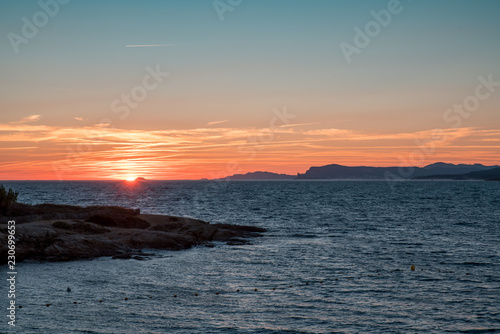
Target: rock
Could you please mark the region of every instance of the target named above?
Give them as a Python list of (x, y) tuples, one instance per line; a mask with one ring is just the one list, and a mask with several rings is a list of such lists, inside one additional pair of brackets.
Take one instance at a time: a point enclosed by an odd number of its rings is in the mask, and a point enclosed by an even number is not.
[(116, 255), (111, 258), (113, 259), (131, 259), (132, 257), (132, 255), (128, 254), (118, 254), (120, 255)]
[[(223, 241), (231, 245), (244, 245), (249, 243), (245, 238), (260, 236), (265, 229), (249, 226), (244, 226), (225, 224), (211, 224), (200, 220), (162, 215), (138, 215), (132, 210), (117, 207), (93, 207), (85, 208), (51, 205), (37, 206), (37, 211), (41, 207), (48, 208), (50, 215), (60, 216), (56, 209), (60, 207), (63, 212), (72, 211), (79, 211), (79, 215), (88, 215), (85, 221), (74, 219), (65, 219), (33, 221), (16, 224), (16, 259), (19, 263), (24, 260), (51, 261), (68, 261), (94, 258), (104, 256), (109, 256), (115, 259), (128, 259), (145, 260), (147, 255), (141, 252), (142, 249), (154, 249), (177, 250), (185, 249), (198, 245), (204, 245), (208, 247), (214, 247), (213, 241)], [(8, 249), (5, 242), (0, 247), (0, 263), (6, 263)], [(7, 224), (0, 224), (0, 237), (7, 238)], [(96, 214), (88, 214), (96, 212), (96, 208), (100, 211)]]
[(109, 229), (92, 223), (85, 223), (80, 221), (74, 222), (58, 221), (52, 224), (53, 227), (67, 230), (74, 231), (84, 234), (98, 234), (107, 233), (111, 231)]
[(142, 219), (136, 216), (127, 215), (119, 214), (115, 215), (111, 215), (97, 214), (99, 215), (94, 215), (90, 217), (85, 221), (90, 222), (103, 226), (110, 227), (130, 228), (134, 228), (145, 229), (150, 227), (150, 224)]

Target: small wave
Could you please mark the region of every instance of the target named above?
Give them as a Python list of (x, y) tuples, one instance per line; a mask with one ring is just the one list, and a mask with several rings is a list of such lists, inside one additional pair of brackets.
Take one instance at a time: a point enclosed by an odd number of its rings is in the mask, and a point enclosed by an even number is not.
[(318, 236), (314, 234), (293, 234), (290, 236), (294, 237), (299, 238), (317, 238)]
[(488, 263), (472, 262), (464, 262), (462, 263), (458, 263), (459, 265), (472, 266), (485, 266), (492, 265), (492, 263)]
[(499, 332), (500, 330), (500, 328), (495, 328), (497, 329), (491, 328), (485, 328), (483, 329), (473, 329), (461, 330), (460, 333), (490, 333)]
[(441, 281), (444, 279), (436, 278), (422, 278), (418, 280), (421, 281), (430, 282), (433, 281)]

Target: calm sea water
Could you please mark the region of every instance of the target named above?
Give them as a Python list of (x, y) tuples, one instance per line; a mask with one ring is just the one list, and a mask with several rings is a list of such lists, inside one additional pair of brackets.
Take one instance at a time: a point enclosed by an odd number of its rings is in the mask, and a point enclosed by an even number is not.
[[(31, 203), (53, 202), (82, 205), (110, 204), (138, 208), (145, 212), (195, 217), (212, 222), (253, 225), (268, 228), (266, 236), (252, 240), (252, 245), (234, 246), (219, 244), (214, 248), (198, 247), (183, 251), (154, 251), (155, 256), (146, 261), (101, 259), (61, 263), (25, 263), (18, 265), (17, 303), (24, 307), (17, 310), (17, 333), (377, 333), (480, 333), (500, 331), (500, 182), (396, 182), (390, 186), (384, 181), (341, 181), (212, 182), (164, 181), (138, 184), (115, 182), (2, 182), (20, 191), (20, 201)], [(8, 332), (6, 317), (2, 316), (1, 332)], [(0, 286), (1, 296), (6, 296), (6, 283)], [(7, 298), (2, 297), (5, 308)]]

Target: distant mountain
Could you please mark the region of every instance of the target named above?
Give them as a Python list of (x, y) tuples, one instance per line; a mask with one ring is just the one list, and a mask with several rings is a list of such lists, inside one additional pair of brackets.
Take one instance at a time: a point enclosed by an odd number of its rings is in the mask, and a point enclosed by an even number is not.
[(398, 167), (368, 167), (364, 166), (356, 167), (352, 167), (335, 164), (318, 167), (310, 167), (306, 173), (297, 175), (297, 179), (384, 179), (387, 172), (397, 175), (398, 173)]
[(496, 179), (500, 178), (500, 167), (490, 169), (481, 171), (472, 172), (462, 175), (462, 177), (469, 179), (482, 179), (480, 180)]
[(438, 162), (422, 167), (381, 167), (359, 166), (353, 167), (333, 164), (317, 167), (310, 167), (304, 174), (291, 175), (260, 171), (243, 174), (234, 174), (223, 179), (236, 180), (280, 180), (303, 179), (376, 179), (382, 180), (387, 179), (477, 179), (482, 180), (500, 178), (500, 173), (496, 173), (500, 168), (499, 166), (485, 166), (481, 164), (453, 164)]
[(443, 174), (455, 176), (473, 172), (478, 172), (494, 168), (499, 166), (485, 166), (480, 164), (468, 165), (462, 164), (456, 165), (439, 162), (423, 167), (369, 167), (365, 166), (353, 167), (334, 164), (318, 167), (311, 167), (306, 173), (297, 175), (297, 179), (384, 179), (388, 178), (395, 179), (403, 179), (420, 178), (433, 175)]
[(459, 164), (457, 165), (439, 162), (424, 167), (420, 170), (415, 173), (414, 177), (425, 176), (435, 174), (454, 174), (452, 175), (464, 174), (474, 172), (478, 172), (488, 170), (499, 166), (486, 166), (479, 164), (468, 165), (464, 164)]
[(225, 179), (236, 180), (280, 180), (293, 179), (296, 177), (293, 175), (281, 174), (269, 172), (259, 171), (255, 172), (252, 172), (244, 174), (235, 174), (231, 176), (226, 177)]
[(415, 179), (440, 179), (463, 180), (495, 180), (500, 179), (500, 167), (494, 167), (496, 168), (485, 169), (487, 170), (474, 171), (458, 175), (454, 174), (432, 174), (434, 175), (416, 177)]

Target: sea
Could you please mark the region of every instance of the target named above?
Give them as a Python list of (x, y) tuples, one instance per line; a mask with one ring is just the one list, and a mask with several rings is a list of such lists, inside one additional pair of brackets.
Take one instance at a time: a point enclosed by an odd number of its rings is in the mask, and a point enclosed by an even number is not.
[[(34, 204), (50, 202), (85, 206), (96, 205), (115, 205), (141, 209), (142, 213), (164, 214), (197, 218), (213, 223), (227, 223), (264, 227), (268, 232), (246, 245), (229, 245), (221, 242), (212, 247), (199, 246), (181, 251), (146, 250), (151, 255), (144, 260), (114, 260), (108, 257), (80, 261), (52, 263), (25, 262), (17, 264), (16, 299), (16, 327), (7, 325), (7, 282), (4, 278), (0, 288), (3, 313), (0, 333), (345, 333), (500, 333), (500, 182), (452, 181), (343, 181), (286, 180), (282, 181), (150, 181), (136, 182), (114, 181), (3, 181), (3, 185), (19, 191), (19, 201)], [(7, 277), (7, 266), (1, 266), (2, 276)]]

